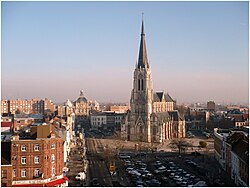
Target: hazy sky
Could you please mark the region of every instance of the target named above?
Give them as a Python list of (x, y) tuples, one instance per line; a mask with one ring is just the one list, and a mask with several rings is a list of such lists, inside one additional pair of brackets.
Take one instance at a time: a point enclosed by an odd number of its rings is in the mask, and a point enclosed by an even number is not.
[(2, 6), (2, 56), (1, 63), (2, 99), (30, 98), (50, 98), (55, 102), (63, 102), (67, 99), (76, 100), (79, 95), (81, 88), (88, 99), (95, 99), (100, 102), (129, 102), (132, 85), (133, 73), (138, 54), (140, 38), (141, 20), (141, 13), (144, 12), (144, 21), (148, 56), (152, 71), (154, 91), (164, 91), (169, 93), (178, 103), (214, 100), (216, 102), (248, 102), (249, 59), (248, 38), (249, 21), (248, 16), (248, 2), (1, 2)]

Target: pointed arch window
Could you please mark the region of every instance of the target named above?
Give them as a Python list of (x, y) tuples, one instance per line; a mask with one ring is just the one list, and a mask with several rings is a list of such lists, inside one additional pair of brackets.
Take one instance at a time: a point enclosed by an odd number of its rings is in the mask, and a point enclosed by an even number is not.
[(141, 79), (141, 89), (143, 92), (144, 88), (144, 81), (145, 80)]
[(141, 85), (140, 86), (141, 82), (140, 84), (140, 79), (138, 79), (138, 91), (140, 91)]

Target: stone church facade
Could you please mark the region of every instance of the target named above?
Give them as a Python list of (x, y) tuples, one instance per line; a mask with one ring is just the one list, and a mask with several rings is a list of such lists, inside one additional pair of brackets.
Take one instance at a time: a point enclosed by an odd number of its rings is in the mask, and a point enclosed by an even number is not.
[(142, 20), (141, 37), (138, 61), (134, 70), (133, 87), (132, 92), (131, 90), (130, 108), (125, 119), (125, 121), (121, 128), (121, 135), (122, 139), (127, 140), (133, 141), (152, 142), (163, 142), (166, 140), (185, 137), (185, 122), (184, 117), (181, 116), (177, 110), (175, 110), (176, 102), (172, 99), (168, 93), (160, 92), (153, 93), (152, 78), (150, 66), (148, 62), (144, 29), (144, 23)]

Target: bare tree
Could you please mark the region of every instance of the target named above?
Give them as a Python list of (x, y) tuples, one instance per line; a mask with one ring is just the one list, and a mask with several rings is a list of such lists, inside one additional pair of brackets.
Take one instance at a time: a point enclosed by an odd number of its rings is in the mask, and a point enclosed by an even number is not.
[(178, 148), (179, 155), (181, 155), (181, 152), (184, 151), (189, 147), (193, 147), (192, 144), (191, 144), (186, 141), (182, 139), (175, 139), (171, 141), (170, 144), (169, 144), (171, 148)]

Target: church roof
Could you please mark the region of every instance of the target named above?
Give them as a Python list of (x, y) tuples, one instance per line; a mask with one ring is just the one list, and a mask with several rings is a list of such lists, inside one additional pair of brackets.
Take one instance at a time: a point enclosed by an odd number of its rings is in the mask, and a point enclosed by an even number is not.
[(169, 102), (174, 102), (174, 101), (167, 92), (167, 94), (166, 94), (163, 92), (157, 92), (153, 94), (153, 101), (156, 102), (164, 102), (162, 101)]
[(170, 117), (168, 112), (153, 112), (151, 116), (156, 116), (159, 120), (163, 120), (163, 121), (168, 119)]
[(171, 118), (173, 118), (174, 121), (184, 120), (184, 116), (183, 118), (177, 110), (173, 110), (175, 111), (170, 111), (168, 112)]
[(141, 36), (140, 47), (139, 51), (138, 64), (138, 68), (149, 68), (148, 60), (147, 56), (146, 43), (145, 39), (144, 26), (144, 21), (142, 20)]

